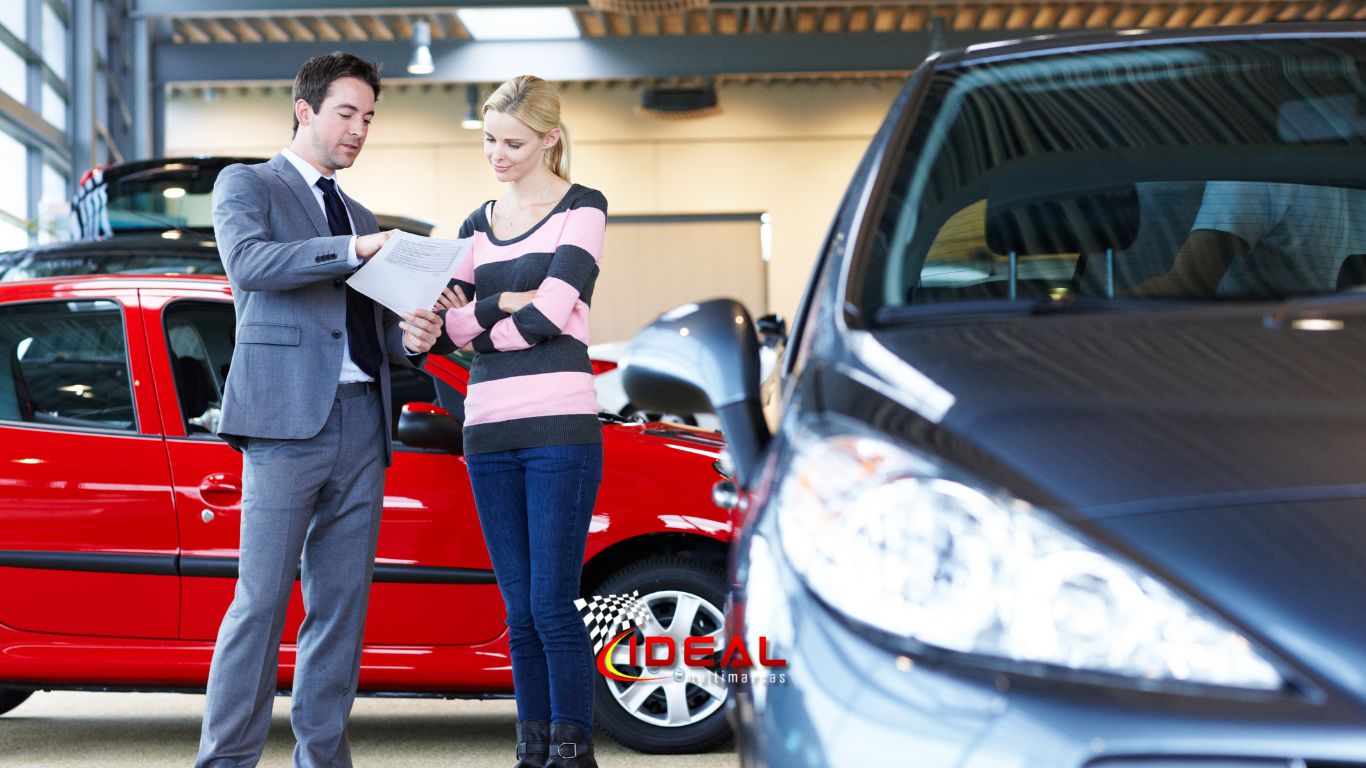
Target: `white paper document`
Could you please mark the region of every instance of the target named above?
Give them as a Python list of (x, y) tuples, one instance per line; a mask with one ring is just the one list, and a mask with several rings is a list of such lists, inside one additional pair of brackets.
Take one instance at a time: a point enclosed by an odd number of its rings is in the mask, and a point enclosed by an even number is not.
[(438, 239), (397, 231), (385, 242), (384, 246), (346, 281), (351, 287), (400, 315), (420, 308), (431, 309), (461, 262), (468, 254), (470, 239)]

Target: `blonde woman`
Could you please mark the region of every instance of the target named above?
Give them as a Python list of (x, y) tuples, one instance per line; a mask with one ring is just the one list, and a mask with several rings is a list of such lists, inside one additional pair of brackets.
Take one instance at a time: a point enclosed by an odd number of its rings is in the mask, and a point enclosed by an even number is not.
[(586, 631), (575, 609), (588, 527), (602, 473), (601, 430), (588, 348), (588, 307), (602, 254), (607, 204), (601, 192), (569, 182), (565, 128), (559, 121), (560, 99), (552, 85), (534, 76), (520, 76), (501, 85), (484, 104), (484, 152), (497, 179), (508, 185), (502, 196), (471, 213), (459, 235), (472, 238), (472, 249), (443, 299), (445, 332), (455, 344), (475, 350), (465, 406), (464, 442), (470, 479), (483, 532), (506, 607), (516, 699), (519, 709), (517, 768), (596, 768), (591, 742), (594, 661)]

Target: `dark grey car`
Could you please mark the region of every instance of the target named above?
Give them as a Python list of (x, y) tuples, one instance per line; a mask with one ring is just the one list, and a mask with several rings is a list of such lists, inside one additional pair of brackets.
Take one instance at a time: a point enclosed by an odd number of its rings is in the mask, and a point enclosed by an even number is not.
[(762, 639), (788, 666), (733, 675), (733, 717), (745, 766), (1259, 766), (1366, 766), (1366, 290), (1366, 33), (1361, 26), (1278, 26), (1169, 33), (1145, 30), (984, 46), (933, 57), (911, 78), (870, 147), (842, 203), (801, 305), (778, 377), (760, 395), (751, 322), (736, 303), (720, 300), (676, 309), (639, 334), (627, 353), (627, 387), (634, 401), (661, 410), (715, 406), (731, 447), (743, 533), (733, 554), (730, 630), (752, 648)]

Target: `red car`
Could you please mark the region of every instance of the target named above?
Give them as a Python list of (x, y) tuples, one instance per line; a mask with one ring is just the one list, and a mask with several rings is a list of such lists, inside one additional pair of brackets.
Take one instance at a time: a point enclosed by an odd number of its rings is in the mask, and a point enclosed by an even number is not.
[[(241, 490), (241, 456), (213, 435), (234, 340), (234, 315), (229, 286), (223, 278), (120, 275), (30, 280), (0, 286), (0, 714), (42, 689), (203, 690), (219, 623), (235, 587)], [(389, 473), (360, 681), (361, 692), (472, 697), (506, 697), (512, 687), (502, 606), (476, 516), (459, 442), (468, 360), (458, 356), (430, 358), (425, 371), (394, 370), (396, 454)], [(605, 475), (589, 536), (582, 585), (584, 595), (640, 592), (667, 634), (722, 637), (725, 552), (733, 530), (728, 516), (710, 502), (722, 443), (719, 435), (670, 425), (630, 423), (604, 416)], [(679, 666), (669, 679), (624, 683), (598, 678), (598, 723), (617, 740), (644, 752), (706, 751), (729, 738), (722, 705), (727, 694), (722, 678), (704, 668)], [(296, 590), (281, 656), (280, 689), (290, 688), (302, 602)]]

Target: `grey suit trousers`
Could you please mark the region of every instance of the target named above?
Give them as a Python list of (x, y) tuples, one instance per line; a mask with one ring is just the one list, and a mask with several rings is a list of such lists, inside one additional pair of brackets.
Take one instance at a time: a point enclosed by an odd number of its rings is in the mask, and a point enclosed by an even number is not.
[(257, 765), (266, 739), (277, 682), (278, 654), (289, 598), (297, 573), (301, 574), (306, 617), (298, 633), (291, 720), (296, 739), (293, 763), (298, 768), (347, 768), (352, 765), (346, 726), (359, 673), (362, 638), (380, 523), (385, 465), (384, 417), (378, 385), (342, 385), (321, 432), (312, 438), (297, 440), (250, 438), (245, 448), (239, 577), (233, 601), (221, 625), (210, 672), (197, 768), (244, 768)]

